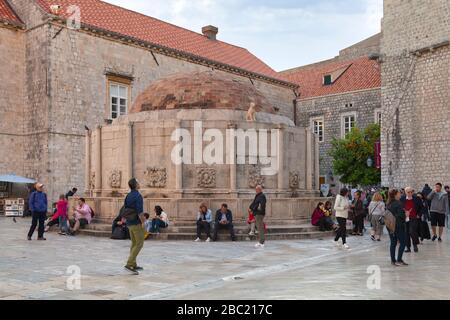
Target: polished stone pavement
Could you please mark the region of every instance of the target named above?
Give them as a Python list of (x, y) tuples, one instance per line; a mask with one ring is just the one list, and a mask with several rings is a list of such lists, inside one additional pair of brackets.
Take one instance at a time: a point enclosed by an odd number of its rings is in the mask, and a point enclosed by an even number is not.
[[(123, 268), (129, 249), (129, 241), (115, 241), (101, 238), (60, 236), (54, 233), (47, 234), (47, 241), (26, 241), (26, 235), (30, 219), (17, 219), (17, 223), (3, 216), (0, 220), (0, 299), (80, 299), (85, 300), (108, 299), (186, 299), (190, 300), (219, 299), (261, 299), (265, 300), (280, 299), (399, 299), (403, 300), (420, 299), (450, 299), (450, 243), (445, 236), (442, 244), (427, 241), (421, 246), (418, 254), (404, 254), (409, 267), (391, 267), (389, 258), (387, 234), (381, 243), (374, 243), (367, 237), (349, 238), (350, 252), (334, 247), (331, 239), (269, 242), (264, 250), (256, 250), (251, 242), (223, 243), (166, 242), (147, 241), (138, 261), (146, 269), (138, 276), (129, 275)], [(76, 284), (67, 271), (73, 264), (81, 269), (81, 290), (69, 290), (67, 283)], [(380, 289), (368, 287), (368, 267), (380, 269)]]

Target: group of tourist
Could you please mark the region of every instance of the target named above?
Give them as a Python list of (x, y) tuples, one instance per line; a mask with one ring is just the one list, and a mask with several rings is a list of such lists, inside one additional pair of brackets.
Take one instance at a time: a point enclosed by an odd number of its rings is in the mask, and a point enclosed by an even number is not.
[[(354, 222), (352, 235), (363, 236), (365, 228), (364, 222), (366, 218), (370, 222), (371, 228), (370, 236), (372, 241), (380, 243), (386, 225), (386, 221), (390, 216), (395, 221), (388, 230), (391, 242), (390, 251), (392, 266), (407, 266), (403, 259), (403, 253), (418, 252), (420, 244), (425, 240), (429, 240), (441, 242), (446, 222), (446, 218), (450, 213), (450, 187), (437, 183), (433, 191), (427, 184), (422, 191), (416, 193), (414, 189), (410, 187), (400, 190), (395, 189), (391, 190), (382, 189), (381, 191), (372, 190), (372, 192), (365, 195), (366, 202), (362, 200), (362, 192), (357, 190), (352, 193), (349, 189), (343, 188), (335, 200), (334, 207), (336, 222), (332, 218), (331, 202), (319, 203), (312, 215), (312, 224), (319, 227), (321, 231), (336, 230), (336, 236), (333, 242), (337, 246), (341, 246), (346, 249), (350, 248), (347, 243), (347, 220)], [(429, 221), (431, 221), (432, 235), (429, 228)]]
[(44, 233), (48, 231), (53, 226), (58, 225), (60, 229), (59, 234), (62, 235), (76, 235), (79, 230), (85, 226), (91, 223), (94, 213), (93, 209), (87, 204), (85, 198), (79, 198), (77, 204), (73, 209), (73, 217), (69, 219), (69, 210), (68, 199), (76, 194), (78, 190), (74, 188), (67, 193), (60, 195), (58, 202), (54, 206), (53, 216), (47, 220), (48, 204), (47, 196), (44, 190), (44, 185), (41, 183), (36, 183), (29, 198), (29, 207), (32, 213), (32, 224), (29, 230), (27, 238), (30, 242), (37, 226), (38, 229), (38, 236), (37, 240), (41, 241), (45, 241)]

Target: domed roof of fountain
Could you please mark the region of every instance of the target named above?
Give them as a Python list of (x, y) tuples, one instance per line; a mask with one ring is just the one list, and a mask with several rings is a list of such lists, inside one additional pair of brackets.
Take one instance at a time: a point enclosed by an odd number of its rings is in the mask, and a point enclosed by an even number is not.
[(265, 96), (251, 83), (250, 79), (237, 79), (218, 71), (202, 71), (204, 72), (179, 73), (154, 82), (142, 93), (138, 96), (129, 113), (135, 113), (158, 110), (191, 109), (219, 109), (248, 111), (251, 103), (255, 103), (259, 112), (274, 113), (276, 112)]

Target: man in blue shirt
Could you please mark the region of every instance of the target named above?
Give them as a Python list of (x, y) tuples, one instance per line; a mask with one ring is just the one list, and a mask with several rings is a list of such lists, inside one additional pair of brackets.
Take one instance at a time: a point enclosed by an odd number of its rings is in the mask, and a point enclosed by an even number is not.
[(227, 229), (230, 233), (230, 234), (232, 241), (236, 241), (236, 239), (233, 224), (233, 217), (232, 212), (228, 209), (228, 205), (226, 204), (222, 204), (221, 209), (216, 212), (215, 227), (214, 232), (213, 241), (216, 242), (218, 238), (218, 232), (220, 228)]
[(128, 228), (130, 234), (131, 242), (130, 254), (125, 268), (133, 274), (135, 275), (139, 275), (139, 271), (144, 269), (138, 266), (136, 260), (137, 257), (144, 245), (145, 230), (144, 226), (145, 222), (143, 204), (143, 198), (139, 191), (140, 186), (137, 180), (133, 177), (128, 183), (131, 190), (127, 196), (125, 200), (125, 209), (133, 209), (136, 214), (126, 220), (126, 224)]
[(39, 222), (38, 233), (38, 240), (47, 240), (44, 238), (45, 222), (47, 215), (48, 206), (47, 199), (47, 195), (43, 192), (44, 186), (42, 183), (37, 183), (35, 186), (36, 190), (31, 195), (29, 201), (29, 207), (32, 214), (32, 224), (29, 231), (28, 236), (28, 240), (32, 240), (33, 234)]

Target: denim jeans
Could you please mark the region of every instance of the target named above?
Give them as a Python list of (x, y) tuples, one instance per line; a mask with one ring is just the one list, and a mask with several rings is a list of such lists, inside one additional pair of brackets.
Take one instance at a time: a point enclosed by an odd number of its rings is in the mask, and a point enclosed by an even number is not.
[(158, 219), (153, 219), (152, 221), (151, 232), (154, 233), (159, 233), (159, 229), (162, 228), (167, 228), (167, 224), (163, 221)]
[(68, 220), (66, 216), (60, 216), (59, 219), (59, 223), (60, 231), (65, 233), (69, 233)]
[[(394, 234), (390, 234), (391, 243), (390, 247), (391, 261), (394, 262), (400, 262), (404, 260), (402, 260), (406, 245), (406, 228), (403, 224), (402, 228), (397, 226), (396, 230)], [(400, 244), (397, 259), (396, 258), (396, 250), (398, 241)]]

